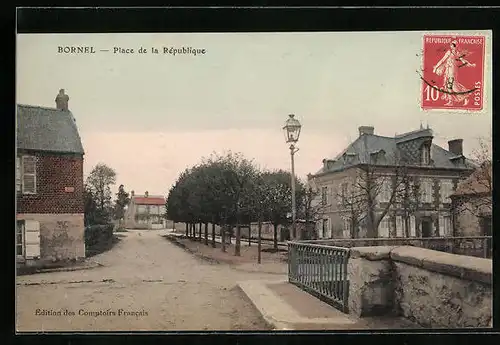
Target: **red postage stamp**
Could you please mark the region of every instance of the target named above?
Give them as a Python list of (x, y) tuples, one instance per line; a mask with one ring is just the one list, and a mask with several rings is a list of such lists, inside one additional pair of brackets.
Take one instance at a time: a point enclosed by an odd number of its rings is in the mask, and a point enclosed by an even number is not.
[(486, 36), (435, 35), (429, 34), (423, 36), (423, 70), (421, 76), (422, 81), (421, 96), (421, 109), (426, 110), (453, 111), (463, 111), (478, 112), (484, 109), (484, 96), (485, 42)]

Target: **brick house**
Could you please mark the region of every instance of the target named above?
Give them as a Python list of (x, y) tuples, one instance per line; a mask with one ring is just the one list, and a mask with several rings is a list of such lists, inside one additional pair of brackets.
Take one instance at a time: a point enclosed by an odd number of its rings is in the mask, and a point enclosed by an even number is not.
[(139, 229), (161, 229), (166, 228), (166, 221), (165, 217), (166, 209), (165, 205), (166, 201), (165, 196), (151, 195), (146, 191), (144, 195), (135, 195), (134, 191), (131, 191), (131, 198), (124, 216), (125, 221), (124, 223), (126, 228)]
[[(377, 237), (419, 237), (452, 236), (451, 196), (459, 181), (471, 174), (474, 164), (463, 156), (463, 139), (450, 140), (448, 150), (433, 143), (433, 134), (431, 129), (423, 128), (391, 137), (382, 136), (374, 134), (374, 128), (370, 126), (360, 126), (358, 138), (353, 142), (334, 159), (324, 159), (322, 168), (317, 172), (308, 176), (308, 183), (319, 192), (315, 205), (323, 204), (319, 222), (316, 225), (319, 238), (340, 238), (367, 237), (367, 220), (366, 198), (360, 194), (356, 195), (352, 190), (363, 191), (369, 183), (365, 180), (369, 170), (372, 179), (371, 190), (374, 197), (373, 210), (375, 217), (379, 219), (386, 212), (375, 232)], [(403, 179), (406, 190), (400, 190)], [(346, 202), (350, 195), (354, 201)], [(406, 194), (402, 191), (411, 191)], [(411, 194), (412, 200), (407, 196)]]
[(50, 108), (27, 105), (17, 105), (16, 201), (16, 252), (18, 265), (27, 265), (60, 260), (77, 260), (85, 258), (84, 228), (83, 177), (83, 158), (84, 152), (74, 117), (68, 109), (68, 97), (62, 89), (56, 99), (56, 108)]

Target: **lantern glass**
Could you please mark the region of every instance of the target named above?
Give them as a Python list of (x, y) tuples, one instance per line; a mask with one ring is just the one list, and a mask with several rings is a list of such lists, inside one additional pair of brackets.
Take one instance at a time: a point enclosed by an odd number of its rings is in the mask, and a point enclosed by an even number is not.
[(294, 118), (294, 114), (290, 114), (289, 117), (285, 123), (285, 125), (283, 128), (284, 133), (286, 142), (289, 143), (295, 143), (298, 141), (300, 134), (301, 129), (301, 125), (299, 121), (298, 120)]

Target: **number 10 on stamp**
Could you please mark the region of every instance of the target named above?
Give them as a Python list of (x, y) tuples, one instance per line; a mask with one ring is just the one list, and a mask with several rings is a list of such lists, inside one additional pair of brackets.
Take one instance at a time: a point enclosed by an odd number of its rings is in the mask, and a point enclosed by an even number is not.
[(454, 112), (459, 111), (480, 112), (484, 107), (484, 81), (485, 59), (485, 36), (436, 35), (423, 35), (423, 70), (421, 76), (422, 81), (421, 96), (421, 108), (425, 110), (448, 111)]

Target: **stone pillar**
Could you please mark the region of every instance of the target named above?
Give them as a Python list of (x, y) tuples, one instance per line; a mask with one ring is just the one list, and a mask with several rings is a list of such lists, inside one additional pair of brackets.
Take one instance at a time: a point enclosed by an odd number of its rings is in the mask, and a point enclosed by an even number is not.
[(382, 315), (386, 315), (393, 310), (394, 300), (393, 273), (392, 266), (390, 259), (390, 253), (394, 246), (375, 246), (371, 247), (352, 247), (348, 264), (349, 294), (349, 313), (358, 317)]

